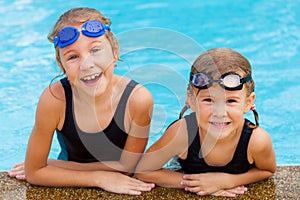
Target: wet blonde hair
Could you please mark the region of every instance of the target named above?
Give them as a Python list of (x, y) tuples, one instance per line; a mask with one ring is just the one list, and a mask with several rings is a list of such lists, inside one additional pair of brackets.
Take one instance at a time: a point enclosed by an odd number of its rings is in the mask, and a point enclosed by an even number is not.
[[(242, 78), (251, 75), (252, 73), (251, 65), (247, 59), (239, 53), (229, 48), (215, 48), (204, 52), (195, 60), (191, 68), (191, 73), (193, 74), (197, 73), (202, 72), (206, 73), (214, 79), (219, 79), (222, 74), (229, 72), (234, 72), (240, 75)], [(247, 93), (248, 97), (253, 91), (254, 93), (255, 85), (253, 78), (251, 80), (243, 84), (243, 87), (246, 87)], [(254, 109), (252, 109), (255, 119), (256, 125), (248, 125), (251, 127), (256, 128), (259, 124), (258, 112)], [(188, 89), (198, 89), (194, 85), (190, 81)]]
[[(62, 14), (48, 35), (48, 39), (52, 44), (54, 41), (54, 37), (56, 37), (61, 30), (67, 26), (76, 26), (82, 24), (87, 21), (92, 20), (98, 20), (102, 23), (108, 26), (112, 25), (111, 24), (111, 21), (107, 18), (100, 12), (97, 10), (93, 8), (84, 7), (81, 7), (77, 8), (73, 8)], [(105, 35), (109, 41), (113, 51), (116, 60), (119, 60), (119, 44), (112, 31), (110, 30), (106, 30)], [(51, 94), (58, 99), (62, 100), (54, 94), (51, 88), (51, 86), (54, 80), (64, 75), (65, 74), (65, 70), (61, 67), (63, 74), (58, 75), (51, 80), (49, 86)], [(60, 67), (61, 65), (62, 67), (61, 60), (59, 54), (59, 48), (57, 45), (56, 50), (56, 60)]]
[[(107, 18), (100, 12), (97, 10), (93, 8), (84, 7), (80, 7), (78, 8), (74, 8), (62, 14), (48, 35), (48, 40), (53, 43), (54, 39), (63, 28), (67, 26), (76, 26), (90, 20), (98, 20), (102, 23), (108, 26), (109, 26), (111, 25), (111, 21)], [(119, 44), (112, 31), (108, 30), (107, 30), (105, 34), (111, 45), (114, 52), (114, 55), (117, 61), (119, 58)], [(60, 47), (56, 47), (56, 58), (57, 62), (61, 63), (60, 56), (59, 58), (58, 48)]]

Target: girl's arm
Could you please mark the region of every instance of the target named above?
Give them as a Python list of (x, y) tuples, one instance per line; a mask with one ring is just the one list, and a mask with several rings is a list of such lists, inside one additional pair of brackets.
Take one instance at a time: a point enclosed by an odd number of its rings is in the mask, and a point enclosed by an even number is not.
[(144, 183), (140, 181), (117, 172), (97, 171), (88, 172), (86, 171), (78, 171), (52, 166), (47, 164), (47, 160), (52, 140), (53, 134), (55, 129), (60, 123), (61, 116), (65, 115), (59, 112), (64, 109), (64, 103), (53, 96), (47, 88), (42, 95), (39, 102), (36, 113), (36, 119), (34, 127), (28, 143), (28, 145), (25, 162), (25, 173), (27, 181), (33, 184), (47, 186), (76, 186), (95, 187), (99, 187), (109, 191), (117, 193), (134, 194), (136, 195), (141, 193), (141, 191), (150, 191), (153, 185)]
[(184, 187), (181, 183), (183, 175), (181, 172), (173, 171), (169, 169), (162, 168), (160, 169), (149, 172), (144, 172), (136, 173), (136, 177), (141, 180), (147, 182), (153, 183), (157, 185), (158, 186), (169, 188), (184, 188)]
[(264, 130), (259, 127), (254, 129), (249, 143), (248, 150), (248, 159), (250, 163), (255, 163), (255, 167), (249, 170), (248, 172), (240, 174), (214, 173), (193, 174), (189, 175), (184, 175), (184, 180), (182, 183), (186, 186), (186, 190), (196, 193), (200, 195), (204, 195), (211, 194), (219, 190), (231, 188), (263, 180), (270, 177), (275, 173), (276, 167), (275, 155), (274, 150), (272, 144), (271, 138), (268, 133)]
[[(26, 155), (25, 164), (25, 173), (27, 181), (33, 184), (52, 186), (64, 186), (68, 185), (72, 186), (84, 186), (82, 185), (90, 186), (91, 182), (85, 181), (89, 179), (88, 176), (90, 175), (86, 173), (79, 173), (75, 171), (67, 170), (60, 168), (47, 165), (47, 160), (51, 145), (54, 131), (59, 125), (61, 122), (62, 111), (64, 111), (65, 103), (52, 95), (48, 87), (41, 96), (37, 107), (36, 114), (35, 124), (29, 139)], [(53, 91), (58, 94), (58, 97), (63, 97), (63, 94), (59, 88), (58, 84), (55, 84), (52, 88)]]
[(181, 183), (183, 174), (181, 173), (166, 169), (161, 168), (173, 157), (180, 154), (184, 153), (187, 149), (188, 143), (188, 139), (186, 129), (186, 124), (184, 119), (177, 121), (168, 128), (159, 140), (152, 145), (143, 156), (139, 162), (137, 167), (136, 174), (137, 178), (144, 181), (154, 183), (159, 186), (175, 188), (180, 188), (184, 187), (179, 183)]

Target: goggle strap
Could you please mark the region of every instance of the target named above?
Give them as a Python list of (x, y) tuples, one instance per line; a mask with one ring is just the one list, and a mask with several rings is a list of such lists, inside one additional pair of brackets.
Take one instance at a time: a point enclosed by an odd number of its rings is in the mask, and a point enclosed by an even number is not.
[(193, 77), (194, 74), (191, 72), (190, 73), (190, 81), (192, 81)]
[(241, 79), (241, 83), (245, 83), (251, 80), (252, 78), (252, 77), (250, 74), (249, 76), (242, 78)]
[(59, 41), (57, 36), (55, 37), (54, 38), (54, 43), (53, 41), (54, 47), (55, 49), (56, 47), (57, 46)]

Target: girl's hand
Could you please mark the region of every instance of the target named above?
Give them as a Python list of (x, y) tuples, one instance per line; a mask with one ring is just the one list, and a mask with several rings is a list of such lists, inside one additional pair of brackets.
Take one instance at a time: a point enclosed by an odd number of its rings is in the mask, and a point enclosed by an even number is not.
[(203, 173), (199, 174), (187, 174), (183, 175), (183, 180), (182, 180), (180, 185), (185, 186), (185, 190), (191, 192), (196, 193), (200, 195), (209, 195), (223, 190), (227, 190), (229, 187), (225, 185), (227, 180), (226, 177), (227, 177), (225, 173)]
[(120, 173), (118, 172), (107, 172), (101, 171), (101, 174), (100, 171), (98, 176), (96, 171), (96, 175), (94, 181), (95, 181), (97, 186), (105, 190), (110, 192), (122, 194), (139, 195), (144, 191), (149, 191), (156, 186), (152, 183), (146, 183), (139, 180)]
[[(224, 190), (221, 190), (212, 194), (214, 196), (232, 197), (236, 197), (237, 194), (244, 194), (247, 190), (247, 188), (243, 186), (239, 186), (231, 189)], [(196, 193), (199, 195), (201, 195), (201, 192), (198, 192), (200, 193)]]
[(24, 180), (26, 179), (25, 174), (24, 166), (25, 164), (24, 162), (20, 162), (20, 163), (15, 164), (12, 169), (8, 171), (8, 175), (11, 177), (14, 177), (20, 180)]

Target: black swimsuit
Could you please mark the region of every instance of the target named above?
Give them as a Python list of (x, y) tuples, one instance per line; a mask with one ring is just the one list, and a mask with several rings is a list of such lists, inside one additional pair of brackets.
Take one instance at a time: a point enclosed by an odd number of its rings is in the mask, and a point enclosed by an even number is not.
[(58, 139), (62, 149), (58, 159), (73, 161), (84, 163), (88, 162), (107, 161), (115, 161), (119, 160), (126, 142), (128, 134), (124, 131), (124, 118), (127, 101), (132, 91), (137, 84), (135, 81), (131, 80), (126, 87), (123, 93), (118, 105), (115, 113), (112, 120), (108, 126), (101, 132), (91, 134), (84, 132), (79, 129), (74, 121), (73, 108), (72, 93), (71, 86), (67, 79), (65, 78), (60, 80), (65, 92), (66, 102), (66, 108), (65, 119), (64, 124), (61, 130), (56, 129)]
[(187, 157), (185, 160), (178, 158), (180, 164), (184, 173), (189, 174), (193, 174), (209, 172), (221, 172), (234, 174), (238, 174), (246, 172), (255, 166), (254, 163), (252, 164), (249, 163), (247, 157), (247, 151), (248, 145), (253, 129), (248, 127), (247, 125), (250, 121), (246, 119), (243, 128), (240, 138), (232, 159), (227, 165), (223, 166), (209, 166), (204, 160), (201, 152), (200, 139), (198, 131), (198, 126), (196, 118), (195, 113), (191, 113), (190, 115), (185, 116), (188, 132), (188, 137), (189, 145)]

